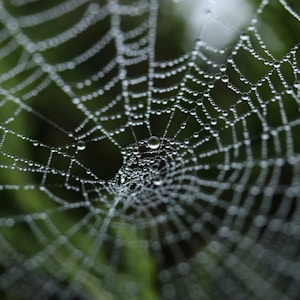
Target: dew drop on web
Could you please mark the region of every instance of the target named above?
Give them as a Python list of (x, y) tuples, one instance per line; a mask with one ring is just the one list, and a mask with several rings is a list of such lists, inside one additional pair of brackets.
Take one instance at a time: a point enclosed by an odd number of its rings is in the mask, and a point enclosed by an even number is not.
[(153, 136), (149, 137), (149, 138), (147, 143), (149, 148), (152, 149), (158, 149), (160, 145), (160, 141), (158, 137), (154, 136)]
[(160, 176), (156, 176), (153, 180), (153, 184), (156, 186), (158, 186), (162, 184), (162, 180)]
[(83, 141), (79, 141), (77, 145), (77, 150), (82, 151), (86, 149), (86, 143)]

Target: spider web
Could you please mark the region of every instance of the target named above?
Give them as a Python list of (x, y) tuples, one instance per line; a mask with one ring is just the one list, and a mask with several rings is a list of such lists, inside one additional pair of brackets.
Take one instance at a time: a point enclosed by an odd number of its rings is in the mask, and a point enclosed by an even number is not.
[(299, 54), (300, 7), (297, 1), (275, 0), (255, 1), (255, 12), (243, 30), (218, 16), (213, 9), (216, 1), (203, 2), (208, 5), (199, 18), (206, 18), (231, 35), (231, 41), (222, 48), (205, 39), (209, 29), (203, 22), (191, 47), (187, 49), (179, 26), (182, 20), (167, 13), (183, 3), (156, 0), (118, 1), (69, 0), (65, 1), (1, 0), (0, 5), (0, 200), (0, 296), (8, 299), (296, 299), (300, 292), (299, 254), (300, 244), (300, 213), (299, 209), (300, 177), (299, 107), (300, 103)]

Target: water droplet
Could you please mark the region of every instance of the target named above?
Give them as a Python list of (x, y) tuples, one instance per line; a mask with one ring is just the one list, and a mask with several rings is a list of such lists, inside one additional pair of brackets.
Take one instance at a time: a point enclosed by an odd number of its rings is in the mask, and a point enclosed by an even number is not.
[(156, 176), (153, 180), (153, 184), (157, 186), (161, 185), (162, 183), (161, 177), (160, 176)]
[(216, 125), (217, 123), (217, 119), (212, 118), (211, 121), (211, 125)]
[(152, 149), (158, 149), (160, 145), (160, 141), (158, 137), (154, 136), (150, 136), (152, 137), (149, 137), (148, 142), (148, 144), (147, 142), (149, 148)]
[(77, 145), (77, 150), (82, 151), (83, 149), (84, 151), (86, 147), (86, 143), (83, 141), (79, 141)]
[(300, 89), (300, 81), (295, 81), (294, 83), (294, 87), (298, 89)]
[(241, 33), (240, 39), (246, 41), (244, 40), (248, 40), (249, 36), (248, 37), (247, 33), (243, 33), (242, 35)]
[(5, 225), (9, 227), (10, 227), (14, 226), (15, 222), (12, 218), (8, 218), (5, 223), (7, 223)]
[(78, 98), (74, 98), (72, 101), (74, 105), (75, 103), (75, 105), (80, 103), (80, 100)]
[(119, 179), (119, 184), (124, 184), (126, 180), (125, 179), (122, 175)]
[(251, 100), (250, 99), (249, 95), (246, 93), (242, 93), (242, 97), (241, 95), (242, 100), (247, 101)]
[(222, 76), (221, 80), (223, 80), (221, 81), (225, 83), (229, 82), (229, 77), (227, 75), (223, 75), (225, 76)]
[(223, 72), (227, 71), (226, 70), (226, 66), (225, 65), (221, 65), (220, 67), (220, 71)]
[(279, 61), (275, 61), (274, 64), (275, 69), (276, 68), (280, 68), (280, 62)]

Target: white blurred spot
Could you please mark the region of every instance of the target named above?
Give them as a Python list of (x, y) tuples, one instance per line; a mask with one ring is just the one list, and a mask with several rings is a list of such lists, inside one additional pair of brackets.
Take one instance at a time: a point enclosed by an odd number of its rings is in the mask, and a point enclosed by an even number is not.
[(197, 37), (206, 42), (211, 46), (222, 48), (224, 47), (234, 40), (249, 23), (254, 14), (254, 10), (248, 0), (187, 0), (183, 1), (173, 0), (176, 4), (176, 9), (187, 22), (187, 35), (188, 39), (194, 41)]

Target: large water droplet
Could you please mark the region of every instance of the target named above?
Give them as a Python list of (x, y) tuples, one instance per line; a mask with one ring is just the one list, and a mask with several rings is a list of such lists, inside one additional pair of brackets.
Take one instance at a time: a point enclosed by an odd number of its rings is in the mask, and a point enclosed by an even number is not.
[(148, 142), (148, 147), (151, 149), (158, 149), (160, 145), (160, 141), (158, 137), (154, 136), (150, 136), (152, 137), (149, 137)]
[(77, 150), (82, 151), (83, 149), (84, 151), (86, 147), (86, 143), (83, 141), (79, 141), (77, 145)]

